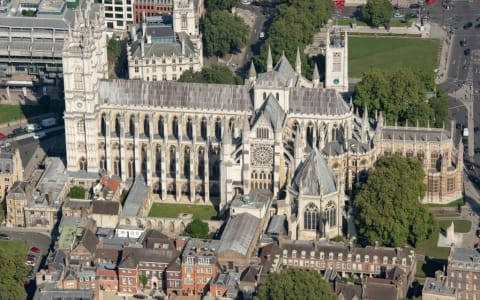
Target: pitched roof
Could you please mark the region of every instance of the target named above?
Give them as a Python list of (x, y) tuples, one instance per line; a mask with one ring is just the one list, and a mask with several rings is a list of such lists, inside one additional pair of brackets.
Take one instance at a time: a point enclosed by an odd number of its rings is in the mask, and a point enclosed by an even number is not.
[(118, 215), (120, 204), (119, 202), (114, 201), (94, 200), (92, 206), (92, 212), (93, 214), (112, 215)]
[(98, 244), (98, 239), (96, 235), (90, 230), (86, 230), (79, 244), (79, 245), (83, 245), (91, 254), (95, 253), (97, 244)]
[(316, 196), (320, 195), (321, 193), (325, 194), (329, 194), (337, 191), (335, 178), (326, 161), (321, 155), (316, 148), (313, 148), (305, 162), (301, 164), (297, 173), (293, 181), (293, 185), (296, 190), (303, 195)]
[(283, 129), (283, 124), (286, 118), (286, 114), (281, 107), (278, 102), (272, 94), (269, 94), (266, 100), (258, 111), (253, 123), (254, 125), (262, 116), (265, 118), (272, 128), (275, 131)]
[(126, 80), (102, 80), (99, 85), (99, 95), (101, 103), (121, 105), (136, 105), (156, 107), (175, 108), (180, 108), (203, 111), (211, 109), (220, 109), (228, 111), (252, 111), (252, 103), (248, 87), (242, 85), (210, 84), (186, 83), (170, 81), (158, 81)]
[(398, 299), (398, 292), (395, 286), (388, 280), (376, 278), (366, 278), (363, 287), (363, 299), (376, 300), (394, 300)]
[(248, 213), (243, 213), (241, 214), (232, 216), (229, 220), (222, 235), (221, 242), (220, 246), (217, 253), (220, 253), (229, 250), (235, 251), (244, 256), (248, 256), (249, 249), (257, 242), (254, 240), (256, 233), (261, 220)]
[(308, 88), (290, 88), (290, 112), (295, 113), (314, 115), (343, 115), (350, 112), (350, 108), (336, 90), (330, 89)]
[(122, 260), (119, 265), (119, 268), (135, 268), (141, 262), (151, 262), (167, 264), (176, 259), (179, 253), (175, 250), (154, 249), (138, 248), (125, 248), (123, 251), (123, 255)]
[(264, 73), (260, 73), (256, 81), (256, 85), (262, 87), (278, 87), (295, 86), (298, 80), (297, 75), (286, 57), (283, 53), (282, 55), (272, 71)]
[(120, 181), (110, 177), (104, 176), (102, 176), (100, 180), (100, 183), (114, 193), (116, 193), (120, 186)]

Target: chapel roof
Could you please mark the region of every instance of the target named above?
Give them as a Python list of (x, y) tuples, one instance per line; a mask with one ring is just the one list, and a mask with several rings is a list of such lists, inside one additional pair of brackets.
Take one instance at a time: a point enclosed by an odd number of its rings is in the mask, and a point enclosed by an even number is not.
[(318, 196), (322, 194), (329, 194), (337, 191), (336, 182), (335, 178), (326, 161), (321, 155), (317, 149), (313, 148), (310, 153), (307, 159), (301, 164), (293, 181), (293, 186), (300, 194), (310, 196)]

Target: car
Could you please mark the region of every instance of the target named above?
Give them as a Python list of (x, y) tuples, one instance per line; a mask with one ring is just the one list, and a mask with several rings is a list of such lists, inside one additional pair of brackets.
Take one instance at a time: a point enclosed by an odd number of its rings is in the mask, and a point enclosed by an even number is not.
[(409, 8), (412, 9), (417, 9), (421, 7), (420, 4), (416, 3), (414, 3), (410, 5)]
[(468, 29), (472, 27), (473, 25), (473, 23), (471, 22), (466, 23), (463, 27), (464, 29)]
[(1, 233), (0, 236), (0, 240), (10, 240), (10, 238), (7, 234)]
[(467, 41), (465, 38), (460, 41), (460, 46), (463, 47), (467, 45)]
[(41, 139), (45, 137), (46, 137), (46, 133), (43, 131), (39, 131), (41, 132), (36, 132), (33, 137), (35, 139)]
[(25, 264), (28, 266), (34, 267), (35, 265), (35, 263), (33, 262), (27, 261)]
[(4, 142), (0, 144), (0, 149), (4, 149), (9, 147), (12, 145), (8, 142)]
[(16, 128), (12, 130), (12, 133), (8, 134), (8, 138), (12, 138), (14, 137), (25, 133), (25, 130), (22, 128)]
[(0, 139), (5, 139), (6, 138), (5, 134), (1, 133), (0, 134)]
[(394, 13), (393, 17), (396, 18), (404, 18), (404, 15), (400, 13), (396, 12), (397, 13)]
[(471, 54), (471, 50), (472, 49), (468, 48), (464, 50), (464, 55), (467, 56)]
[(36, 253), (40, 253), (41, 251), (39, 248), (35, 247), (31, 247), (30, 250), (30, 252)]
[(147, 297), (147, 296), (140, 294), (137, 294), (133, 295), (133, 298), (140, 299), (146, 299)]
[(264, 32), (260, 32), (259, 36), (262, 40), (265, 36), (265, 33)]
[(31, 254), (31, 253), (27, 255), (28, 258), (34, 260), (34, 262), (37, 258), (37, 256), (33, 254)]

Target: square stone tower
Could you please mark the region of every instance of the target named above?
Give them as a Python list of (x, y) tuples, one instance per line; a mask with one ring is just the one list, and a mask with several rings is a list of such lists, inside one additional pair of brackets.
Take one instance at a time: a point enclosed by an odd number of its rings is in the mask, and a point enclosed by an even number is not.
[(338, 29), (334, 29), (333, 32), (327, 32), (326, 51), (326, 59), (325, 88), (330, 89), (335, 89), (341, 92), (348, 92), (348, 40), (346, 32), (342, 33)]

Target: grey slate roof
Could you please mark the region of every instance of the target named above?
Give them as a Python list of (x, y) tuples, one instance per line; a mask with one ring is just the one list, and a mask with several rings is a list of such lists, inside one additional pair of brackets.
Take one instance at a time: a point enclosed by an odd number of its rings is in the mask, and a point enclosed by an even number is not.
[(0, 27), (30, 28), (34, 28), (38, 29), (43, 28), (52, 29), (63, 30), (67, 31), (69, 27), (73, 25), (73, 19), (71, 19), (70, 14), (67, 14), (65, 19), (61, 18), (48, 18), (26, 17), (0, 17)]
[(285, 227), (286, 217), (285, 215), (276, 215), (272, 216), (270, 223), (267, 229), (267, 233), (270, 234), (278, 234), (285, 233), (286, 229)]
[(286, 57), (282, 55), (272, 71), (260, 74), (259, 75), (256, 81), (256, 85), (263, 87), (278, 87), (295, 86), (298, 80), (297, 75)]
[(271, 93), (261, 107), (257, 114), (253, 123), (255, 124), (261, 116), (264, 116), (271, 126), (274, 131), (282, 130), (284, 122), (286, 118), (286, 114), (281, 107), (278, 102)]
[(450, 132), (446, 130), (442, 129), (430, 128), (402, 127), (387, 126), (381, 129), (382, 131), (382, 138), (385, 142), (386, 140), (405, 141), (415, 141), (413, 140), (422, 141), (435, 142), (446, 141), (450, 139)]
[(307, 159), (301, 164), (297, 173), (293, 181), (293, 186), (300, 194), (311, 196), (319, 196), (322, 190), (324, 195), (326, 195), (337, 191), (335, 178), (330, 169), (325, 159), (320, 154), (317, 149), (313, 148), (311, 151)]
[[(144, 57), (161, 57), (164, 55), (167, 57), (174, 55), (178, 57), (182, 56), (187, 57), (195, 56), (195, 52), (193, 44), (188, 37), (184, 39), (185, 51), (182, 55), (182, 47), (181, 42), (165, 43), (158, 43), (144, 44)], [(138, 40), (132, 44), (130, 52), (133, 57), (142, 57), (141, 42)]]
[(174, 81), (157, 81), (153, 82), (137, 80), (106, 80), (100, 81), (99, 92), (100, 101), (104, 103), (120, 105), (137, 105), (158, 107), (184, 108), (198, 110), (220, 109), (228, 111), (252, 111), (252, 104), (248, 87), (237, 85), (205, 84), (173, 82)]
[(222, 235), (221, 242), (220, 246), (217, 253), (220, 253), (225, 251), (230, 250), (234, 251), (246, 257), (252, 244), (257, 242), (254, 240), (256, 231), (260, 224), (260, 220), (254, 216), (248, 213), (243, 213), (241, 214), (232, 216), (229, 220)]
[(145, 201), (149, 191), (149, 187), (146, 185), (145, 178), (139, 174), (135, 179), (135, 180), (126, 200), (125, 199), (124, 207), (122, 213), (122, 217), (132, 217), (137, 216), (138, 212), (144, 201)]
[(342, 115), (349, 112), (350, 108), (336, 90), (330, 89), (306, 88), (290, 88), (290, 111), (293, 113), (327, 115)]

